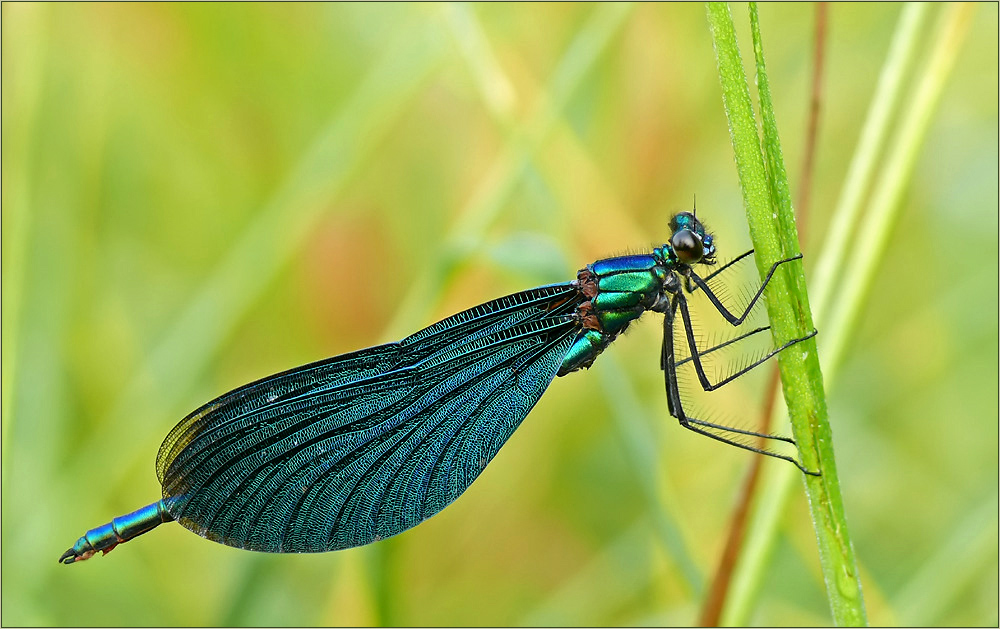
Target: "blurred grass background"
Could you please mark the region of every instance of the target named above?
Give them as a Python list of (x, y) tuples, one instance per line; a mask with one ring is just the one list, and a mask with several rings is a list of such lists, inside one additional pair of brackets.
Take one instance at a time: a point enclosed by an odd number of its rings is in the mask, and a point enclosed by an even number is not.
[[(667, 414), (658, 357), (660, 327), (654, 316), (633, 328), (589, 372), (558, 379), (479, 481), (454, 506), (415, 529), (371, 547), (311, 556), (262, 556), (210, 543), (175, 525), (164, 526), (108, 556), (68, 568), (55, 561), (85, 530), (158, 498), (153, 462), (161, 439), (180, 417), (212, 397), (263, 375), (407, 334), (461, 309), (509, 292), (567, 278), (591, 260), (662, 243), (670, 214), (697, 202), (726, 257), (749, 245), (703, 5), (533, 5), (5, 4), (3, 8), (3, 264), (2, 621), (4, 625), (328, 625), (691, 624), (721, 550), (732, 503), (750, 456), (681, 430)], [(998, 308), (997, 5), (981, 5), (930, 130), (887, 258), (829, 405), (841, 478), (870, 617), (874, 624), (987, 625), (998, 623)], [(899, 4), (831, 5), (824, 96), (805, 256), (806, 271), (836, 202), (900, 9)], [(812, 5), (760, 6), (769, 72), (793, 189), (800, 174), (811, 73)], [(806, 625), (830, 622), (804, 495), (795, 495), (753, 617), (759, 624)], [(718, 401), (756, 419), (760, 381), (740, 380)]]

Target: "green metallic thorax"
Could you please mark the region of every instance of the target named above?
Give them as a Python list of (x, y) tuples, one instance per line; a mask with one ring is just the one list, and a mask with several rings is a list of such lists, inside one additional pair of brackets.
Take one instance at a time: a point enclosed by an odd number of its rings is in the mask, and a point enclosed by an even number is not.
[(598, 355), (632, 322), (653, 306), (663, 293), (665, 281), (677, 264), (668, 245), (654, 249), (652, 253), (611, 258), (597, 261), (579, 272), (577, 282), (579, 291), (589, 299), (577, 309), (584, 327), (566, 356), (558, 373), (562, 375), (591, 365)]

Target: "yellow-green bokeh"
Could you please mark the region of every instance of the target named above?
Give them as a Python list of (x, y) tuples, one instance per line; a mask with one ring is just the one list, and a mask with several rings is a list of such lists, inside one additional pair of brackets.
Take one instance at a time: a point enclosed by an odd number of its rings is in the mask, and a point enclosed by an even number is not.
[[(90, 562), (66, 568), (55, 560), (83, 531), (158, 498), (154, 459), (160, 440), (181, 416), (232, 387), (286, 368), (402, 336), (447, 315), (505, 293), (568, 278), (593, 259), (662, 243), (669, 215), (696, 202), (728, 256), (746, 249), (748, 238), (703, 5), (3, 4), (3, 246), (2, 621), (4, 625), (328, 625), (689, 624), (695, 622), (708, 575), (714, 570), (749, 455), (685, 432), (667, 414), (658, 362), (660, 326), (653, 315), (618, 341), (591, 371), (558, 379), (474, 487), (451, 508), (415, 529), (372, 547), (312, 556), (267, 556), (225, 548), (170, 524)], [(997, 624), (998, 308), (997, 6), (980, 6), (923, 148), (881, 273), (829, 404), (844, 496), (872, 623)], [(807, 273), (836, 203), (901, 7), (887, 4), (831, 4), (822, 109), (805, 252)], [(812, 67), (813, 5), (762, 5), (765, 51), (793, 192), (800, 178)], [(806, 625), (830, 622), (808, 510), (797, 493), (778, 537), (753, 620), (759, 624)], [(736, 383), (720, 402), (757, 420), (760, 380)], [(735, 10), (743, 43), (749, 39), (741, 7)]]

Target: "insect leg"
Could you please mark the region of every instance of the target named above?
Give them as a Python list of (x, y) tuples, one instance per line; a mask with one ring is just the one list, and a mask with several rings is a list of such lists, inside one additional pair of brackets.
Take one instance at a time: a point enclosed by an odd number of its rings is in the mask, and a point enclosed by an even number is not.
[[(694, 363), (694, 367), (702, 387), (706, 391), (712, 391), (728, 383), (758, 366), (785, 349), (791, 346), (815, 336), (818, 331), (814, 330), (803, 337), (790, 340), (781, 346), (773, 349), (769, 352), (746, 366), (727, 376), (718, 382), (714, 383), (710, 382), (702, 364), (701, 357), (719, 347), (703, 352), (699, 352), (691, 325), (691, 320), (686, 299), (683, 294), (678, 293), (673, 297), (671, 310), (679, 307), (683, 323), (686, 338), (691, 354), (687, 359)], [(737, 341), (759, 331), (756, 330), (748, 334), (730, 341), (724, 345)]]
[[(686, 276), (694, 283), (696, 287), (701, 289), (719, 313), (731, 324), (735, 326), (740, 325), (749, 314), (765, 289), (779, 265), (803, 258), (801, 253), (794, 256), (778, 261), (773, 264), (756, 293), (750, 301), (741, 315), (737, 317), (726, 308), (708, 285), (705, 280), (692, 271)], [(724, 267), (709, 277), (713, 277), (726, 268)], [(749, 255), (749, 251), (740, 258)]]
[[(682, 321), (689, 344), (693, 346), (693, 334), (689, 326), (689, 321), (684, 315), (686, 305), (682, 294), (675, 294), (671, 301), (671, 306), (665, 310), (663, 341), (661, 347), (661, 365), (664, 369), (668, 408), (671, 415), (677, 419), (682, 426), (694, 432), (738, 448), (790, 462), (806, 474), (815, 475), (819, 474), (805, 468), (802, 464), (792, 457), (744, 443), (710, 431), (709, 429), (765, 439), (777, 440), (794, 444), (794, 439), (733, 428), (689, 417), (684, 412), (677, 381), (676, 368), (678, 364), (675, 360), (674, 350), (673, 327), (676, 320), (676, 312), (679, 307), (682, 313)], [(700, 368), (699, 354), (694, 350), (690, 358), (685, 360), (693, 360), (700, 378), (704, 377), (704, 372)]]

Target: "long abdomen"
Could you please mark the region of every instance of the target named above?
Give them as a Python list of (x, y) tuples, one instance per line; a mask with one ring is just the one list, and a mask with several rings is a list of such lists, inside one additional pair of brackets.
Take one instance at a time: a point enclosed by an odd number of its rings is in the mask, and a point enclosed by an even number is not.
[(106, 554), (119, 544), (130, 540), (153, 529), (160, 524), (175, 520), (168, 511), (164, 499), (128, 514), (115, 518), (110, 522), (87, 532), (59, 558), (60, 563), (68, 564), (88, 559), (100, 550)]

